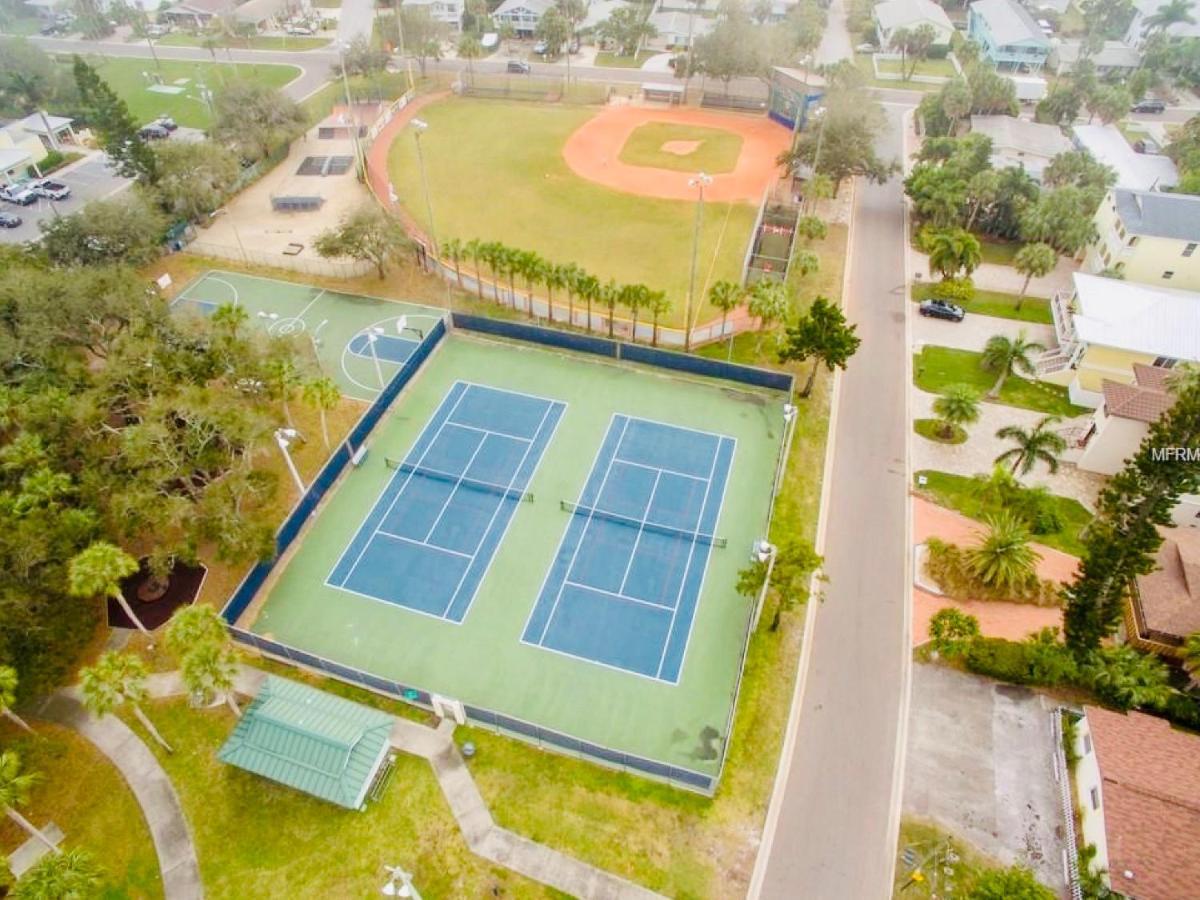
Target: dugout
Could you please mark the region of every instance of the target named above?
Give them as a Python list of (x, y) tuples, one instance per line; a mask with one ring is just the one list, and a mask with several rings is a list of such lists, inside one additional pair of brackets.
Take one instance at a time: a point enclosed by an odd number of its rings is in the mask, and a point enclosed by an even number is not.
[(674, 84), (642, 83), (641, 88), (644, 100), (654, 102), (664, 102), (670, 105), (681, 105), (684, 100), (684, 86)]

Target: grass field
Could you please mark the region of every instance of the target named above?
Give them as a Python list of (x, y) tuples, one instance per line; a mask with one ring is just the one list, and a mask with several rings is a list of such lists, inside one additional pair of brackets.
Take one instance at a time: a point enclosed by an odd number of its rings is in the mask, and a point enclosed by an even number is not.
[(595, 65), (601, 67), (626, 68), (640, 68), (642, 64), (657, 53), (653, 51), (641, 51), (635, 56), (620, 56), (608, 51), (599, 51), (595, 59)]
[[(593, 109), (456, 98), (421, 110), (430, 127), (422, 139), (439, 238), (498, 240), (511, 247), (534, 250), (555, 263), (575, 262), (605, 281), (611, 278), (620, 283), (643, 283), (666, 292), (673, 305), (663, 324), (681, 324), (688, 285), (695, 203), (654, 199), (620, 193), (582, 179), (570, 171), (560, 153), (567, 136), (595, 113)], [(705, 286), (718, 279), (738, 280), (756, 209), (748, 204), (706, 203), (699, 254), (698, 293), (706, 296)], [(411, 132), (402, 132), (390, 151), (389, 166), (392, 182), (410, 214), (423, 224), (427, 216)], [(702, 322), (717, 312), (706, 304), (699, 313)]]
[[(156, 855), (146, 823), (133, 795), (115, 767), (86, 740), (70, 730), (49, 723), (31, 720), (38, 736), (32, 738), (6, 720), (0, 723), (0, 740), (5, 748), (19, 752), (25, 771), (42, 774), (22, 812), (39, 827), (53, 821), (64, 831), (66, 848), (84, 848), (90, 852), (103, 871), (102, 885), (94, 896), (100, 900), (119, 900), (123, 897), (150, 900), (164, 896)], [(0, 856), (11, 853), (29, 836), (6, 817), (0, 820)]]
[(1021, 244), (1014, 242), (1001, 242), (980, 238), (981, 258), (984, 263), (1000, 265), (1012, 265), (1017, 252), (1021, 249)]
[[(723, 174), (734, 170), (744, 141), (740, 135), (719, 129), (662, 122), (652, 122), (640, 126), (634, 131), (621, 149), (618, 159), (629, 164), (692, 173)], [(691, 152), (677, 153), (663, 149), (668, 142), (694, 142), (698, 145)]]
[[(1022, 299), (1014, 294), (976, 289), (971, 300), (966, 301), (956, 300), (952, 301), (969, 313), (998, 317), (1033, 323), (1049, 324), (1053, 323), (1049, 299), (1027, 296)], [(934, 295), (934, 285), (926, 283), (913, 285), (911, 293), (914, 302), (919, 302)], [(1020, 309), (1016, 308), (1020, 301)]]
[[(941, 393), (949, 386), (955, 384), (967, 384), (984, 394), (991, 389), (997, 376), (980, 366), (981, 353), (937, 346), (925, 346), (919, 354), (913, 355), (914, 382), (919, 389), (931, 393)], [(1073, 417), (1089, 412), (1087, 408), (1076, 406), (1069, 401), (1067, 389), (1062, 386), (1033, 381), (1013, 375), (1006, 379), (997, 402), (1065, 417)]]
[(873, 60), (870, 54), (856, 54), (854, 61), (864, 77), (866, 84), (873, 87), (894, 90), (932, 92), (940, 90), (942, 83), (935, 83), (912, 81), (907, 82), (893, 79), (881, 79), (876, 77)]
[(900, 60), (881, 59), (877, 62), (878, 72), (889, 74), (904, 75), (910, 71), (914, 75), (940, 77), (948, 79), (956, 77), (958, 73), (951, 62), (946, 59), (927, 59), (917, 62), (914, 70), (911, 60), (907, 62), (902, 73)]
[[(162, 60), (157, 68), (150, 59), (93, 58), (87, 60), (96, 67), (98, 73), (126, 103), (135, 121), (146, 124), (161, 114), (170, 115), (181, 125), (205, 129), (211, 122), (210, 110), (198, 91), (198, 84), (204, 84), (218, 94), (223, 85), (236, 78), (250, 79), (279, 89), (300, 75), (300, 70), (291, 66), (189, 62)], [(160, 74), (163, 83), (183, 87), (182, 94), (159, 93), (148, 89), (154, 73)], [(70, 65), (70, 57), (57, 57), (63, 64)]]
[[(219, 42), (217, 46), (225, 48), (301, 52), (326, 47), (332, 42), (329, 38), (306, 36), (268, 35), (257, 35), (247, 38), (225, 35), (218, 38)], [(206, 36), (178, 32), (166, 35), (154, 43), (165, 46), (205, 47)]]

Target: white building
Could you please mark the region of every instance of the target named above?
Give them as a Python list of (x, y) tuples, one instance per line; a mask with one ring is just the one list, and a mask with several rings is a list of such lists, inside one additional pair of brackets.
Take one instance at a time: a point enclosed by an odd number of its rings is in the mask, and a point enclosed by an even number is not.
[(1073, 128), (1074, 141), (1077, 147), (1089, 151), (1096, 160), (1111, 167), (1117, 174), (1117, 187), (1140, 191), (1163, 190), (1174, 186), (1178, 181), (1178, 173), (1174, 163), (1166, 156), (1154, 154), (1139, 154), (1132, 148), (1116, 126), (1111, 125), (1078, 125)]
[(648, 21), (657, 29), (657, 35), (646, 43), (649, 48), (658, 50), (685, 49), (689, 46), (689, 33), (693, 42), (710, 33), (715, 26), (717, 20), (676, 10), (666, 11), (661, 10), (650, 15)]
[[(1098, 52), (1089, 57), (1098, 76), (1104, 76), (1112, 74), (1127, 75), (1135, 71), (1140, 63), (1141, 54), (1137, 49), (1123, 41), (1107, 40)], [(1069, 74), (1077, 64), (1082, 54), (1082, 41), (1078, 39), (1064, 39), (1055, 44), (1048, 59), (1048, 67), (1057, 74)]]
[(492, 14), (492, 19), (496, 22), (510, 24), (518, 36), (523, 37), (533, 36), (542, 15), (556, 4), (551, 0), (505, 0)]
[(955, 29), (943, 7), (931, 0), (885, 0), (874, 7), (872, 15), (879, 33), (881, 47), (885, 49), (890, 46), (892, 37), (897, 29), (903, 28), (911, 31), (922, 25), (929, 25), (934, 31), (936, 36), (934, 44), (948, 46)]
[(404, 8), (415, 9), (420, 8), (426, 10), (432, 20), (448, 26), (453, 32), (461, 31), (463, 14), (465, 10), (465, 0), (404, 0)]
[(1010, 116), (971, 116), (971, 132), (988, 136), (992, 142), (992, 166), (997, 169), (1014, 166), (1022, 169), (1040, 183), (1044, 170), (1057, 155), (1072, 150), (1072, 144), (1063, 134), (1059, 127), (1020, 119)]

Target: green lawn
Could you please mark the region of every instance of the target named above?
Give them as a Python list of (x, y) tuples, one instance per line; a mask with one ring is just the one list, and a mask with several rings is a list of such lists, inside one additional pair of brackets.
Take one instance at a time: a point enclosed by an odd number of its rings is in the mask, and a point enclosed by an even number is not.
[(13, 10), (7, 5), (0, 9), (0, 34), (26, 36), (37, 35), (44, 21), (36, 16), (27, 16)]
[[(972, 884), (978, 876), (988, 869), (1003, 868), (999, 863), (982, 854), (972, 846), (935, 826), (916, 819), (904, 818), (901, 822), (897, 853), (893, 897), (905, 900), (937, 900), (944, 897), (966, 897)], [(915, 858), (915, 864), (911, 867), (904, 858), (905, 850)], [(914, 878), (914, 870), (919, 870), (922, 876)], [(950, 884), (955, 885), (952, 892), (949, 888)]]
[[(1018, 310), (1017, 305), (1020, 298), (1014, 294), (976, 289), (973, 298), (968, 301), (953, 300), (968, 313), (991, 316), (1033, 323), (1052, 324), (1053, 320), (1050, 310), (1050, 303), (1047, 299), (1025, 296)], [(916, 303), (933, 296), (933, 284), (913, 284), (912, 291), (912, 298)]]
[[(331, 39), (312, 36), (258, 35), (247, 38), (226, 35), (220, 37), (218, 46), (222, 48), (291, 51), (306, 51), (329, 46)], [(157, 45), (168, 46), (203, 47), (208, 36), (180, 32), (169, 34), (155, 41)]]
[[(204, 84), (218, 94), (226, 83), (238, 78), (251, 79), (279, 89), (300, 75), (300, 69), (290, 66), (248, 64), (210, 63), (164, 60), (157, 66), (149, 59), (88, 58), (99, 74), (127, 104), (136, 122), (147, 123), (162, 114), (170, 115), (181, 125), (206, 129), (211, 120), (209, 108), (198, 91), (198, 84)], [(184, 88), (179, 94), (162, 93), (149, 90), (152, 75), (160, 74), (163, 83)], [(70, 57), (57, 57), (66, 65), (70, 65)]]
[[(965, 476), (930, 470), (914, 472), (914, 488), (918, 494), (933, 502), (981, 522), (1001, 511), (998, 505), (980, 496), (974, 479)], [(1080, 534), (1092, 518), (1092, 514), (1080, 503), (1074, 499), (1055, 495), (1053, 499), (1054, 507), (1063, 525), (1059, 532), (1034, 535), (1033, 539), (1047, 546), (1075, 556), (1082, 556), (1084, 549)], [(926, 484), (920, 486), (917, 479), (921, 476), (926, 477)]]
[[(950, 60), (944, 59), (927, 59), (917, 62), (913, 75), (940, 77), (950, 79), (959, 75)], [(878, 60), (877, 66), (879, 72), (883, 73), (901, 75), (901, 60)], [(914, 69), (910, 60), (905, 66), (905, 72)]]
[(939, 91), (942, 85), (938, 83), (933, 83), (912, 81), (908, 82), (876, 78), (873, 61), (870, 54), (856, 54), (854, 61), (864, 77), (866, 85), (877, 88), (909, 91), (930, 92)]
[[(95, 897), (110, 900), (122, 898), (161, 898), (163, 894), (157, 859), (146, 823), (133, 795), (116, 768), (86, 740), (70, 730), (49, 723), (31, 720), (38, 736), (33, 739), (6, 720), (0, 723), (0, 743), (19, 752), (26, 772), (41, 773), (41, 779), (33, 789), (23, 813), (40, 827), (52, 821), (65, 832), (65, 847), (87, 849), (103, 870), (102, 887)], [(27, 839), (27, 835), (7, 818), (0, 819), (0, 857), (10, 853)]]
[[(984, 393), (992, 389), (996, 376), (980, 367), (981, 354), (971, 351), (926, 345), (913, 361), (914, 382), (919, 389), (932, 393), (940, 393), (953, 384), (967, 384)], [(1017, 376), (1010, 376), (1005, 382), (997, 402), (1013, 406), (1065, 417), (1074, 417), (1090, 411), (1086, 408), (1070, 404), (1066, 387), (1028, 380)]]
[[(596, 112), (587, 108), (455, 98), (426, 107), (421, 113), (431, 127), (422, 139), (439, 238), (498, 240), (509, 246), (534, 250), (555, 263), (575, 262), (604, 280), (611, 278), (620, 283), (641, 283), (666, 291), (672, 307), (663, 324), (681, 322), (688, 288), (695, 204), (687, 201), (661, 200), (621, 193), (579, 178), (566, 166), (560, 150), (567, 137)], [(700, 245), (700, 287), (719, 279), (737, 280), (756, 212), (751, 204), (706, 203)], [(389, 166), (392, 182), (411, 216), (424, 223), (427, 211), (411, 133), (402, 133), (391, 149)], [(699, 313), (701, 321), (716, 314), (706, 303)]]
[(653, 56), (658, 54), (654, 51), (641, 51), (635, 56), (620, 56), (608, 51), (599, 51), (596, 56), (594, 65), (601, 67), (628, 68), (640, 68), (642, 64)]
[(1012, 265), (1016, 254), (1022, 245), (1015, 242), (1000, 242), (980, 238), (982, 262), (999, 265)]
[(943, 436), (942, 423), (939, 419), (931, 418), (915, 419), (913, 423), (913, 429), (915, 433), (928, 440), (946, 444), (961, 444), (967, 440), (968, 434), (962, 427), (956, 425), (952, 427), (952, 435), (948, 438)]
[[(628, 164), (690, 173), (703, 172), (711, 174), (721, 174), (734, 171), (744, 141), (740, 135), (720, 129), (663, 122), (650, 122), (636, 128), (621, 149), (618, 159)], [(684, 152), (671, 152), (663, 147), (670, 142), (685, 142), (697, 144), (694, 149)]]

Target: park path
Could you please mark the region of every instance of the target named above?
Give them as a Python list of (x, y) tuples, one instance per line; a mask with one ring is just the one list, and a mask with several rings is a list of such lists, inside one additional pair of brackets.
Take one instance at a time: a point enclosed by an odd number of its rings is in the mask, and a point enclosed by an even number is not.
[(121, 720), (109, 714), (97, 719), (84, 710), (77, 688), (67, 688), (53, 695), (39, 712), (41, 717), (73, 729), (89, 741), (114, 764), (132, 790), (149, 827), (159, 863), (166, 900), (198, 900), (204, 896), (197, 858), (186, 818), (171, 781), (154, 755), (141, 739)]

